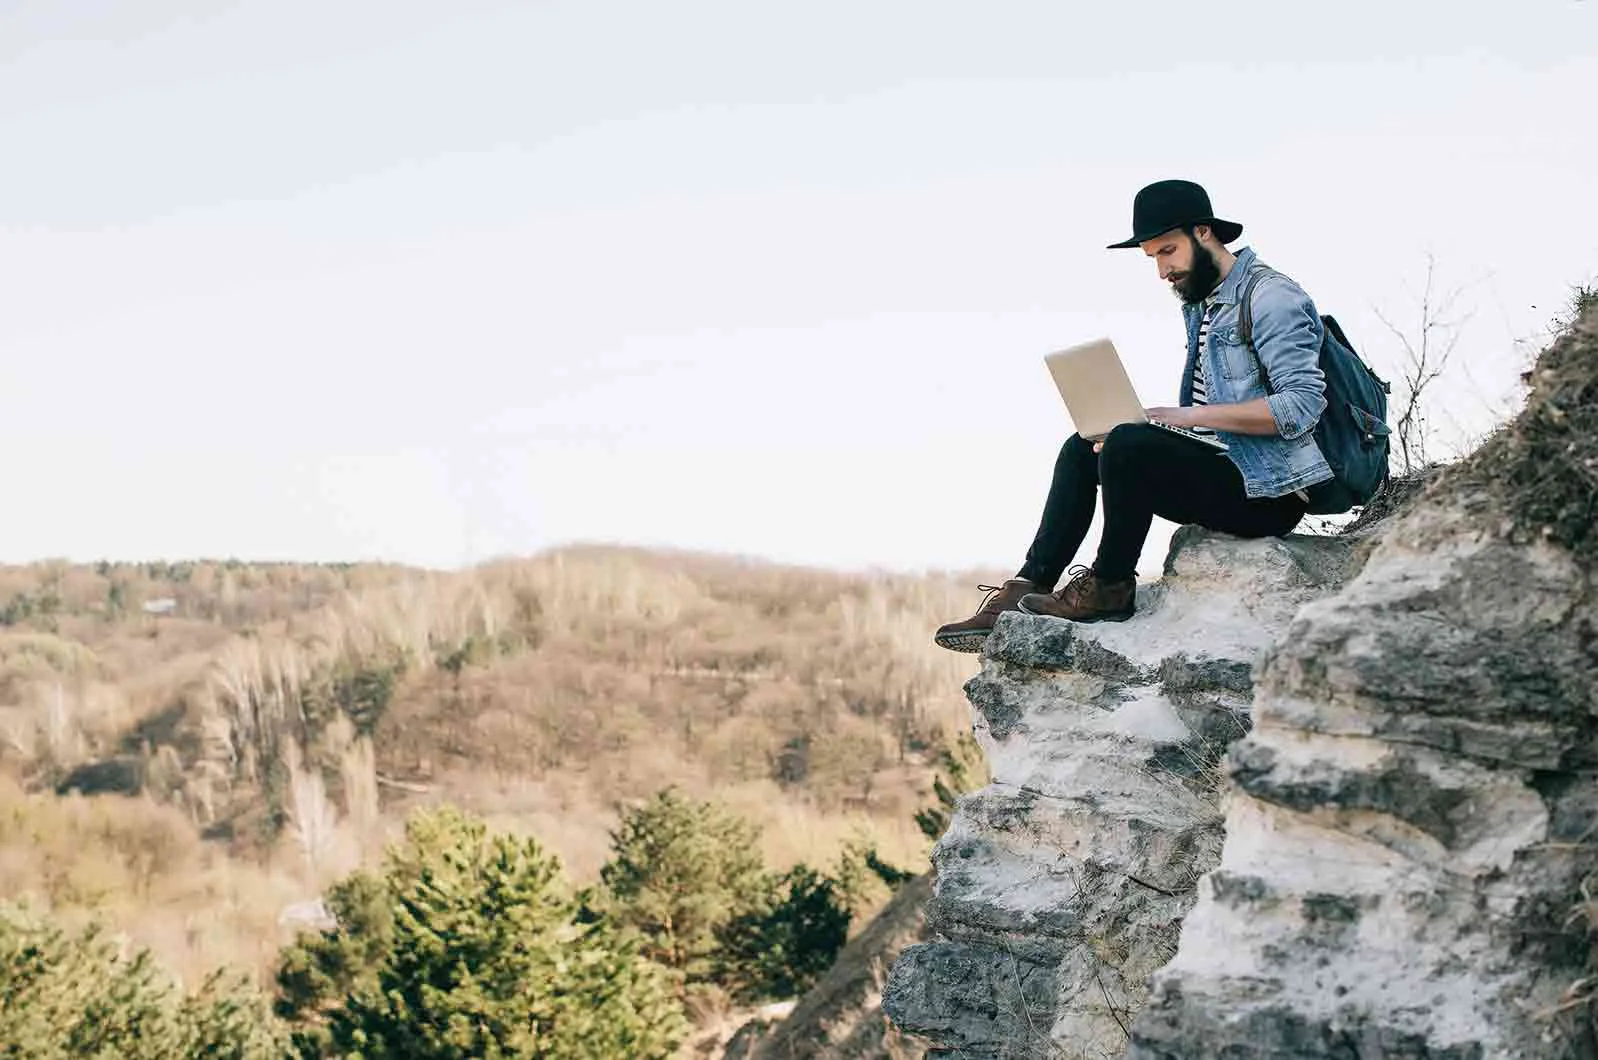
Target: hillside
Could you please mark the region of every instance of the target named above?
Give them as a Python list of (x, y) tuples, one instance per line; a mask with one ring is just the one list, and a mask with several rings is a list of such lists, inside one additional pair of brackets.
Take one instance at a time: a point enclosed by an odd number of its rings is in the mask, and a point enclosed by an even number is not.
[(934, 752), (968, 724), (960, 687), (975, 663), (930, 646), (928, 630), (971, 605), (970, 579), (842, 575), (721, 557), (580, 547), (451, 574), (369, 565), (314, 566), (212, 562), (75, 566), (54, 562), (0, 570), (0, 886), (66, 913), (98, 911), (190, 977), (223, 963), (263, 964), (289, 932), (295, 904), (309, 902), (330, 879), (373, 856), (409, 808), (448, 800), (546, 843), (579, 880), (591, 879), (604, 857), (617, 806), (671, 785), (721, 800), (760, 826), (769, 863), (827, 863), (853, 835), (868, 839), (892, 862), (924, 865), (925, 843), (911, 817), (928, 799)]

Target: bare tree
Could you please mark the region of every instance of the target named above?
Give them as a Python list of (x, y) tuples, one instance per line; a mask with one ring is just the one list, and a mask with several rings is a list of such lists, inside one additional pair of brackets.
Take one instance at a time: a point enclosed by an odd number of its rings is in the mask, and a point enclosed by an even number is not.
[(1418, 333), (1411, 337), (1378, 309), (1374, 312), (1401, 344), (1405, 357), (1400, 369), (1404, 391), (1396, 405), (1401, 411), (1394, 425), (1402, 462), (1401, 475), (1426, 464), (1427, 410), (1424, 393), (1445, 372), (1465, 326), (1474, 314), (1474, 310), (1461, 311), (1457, 304), (1469, 286), (1457, 287), (1440, 296), (1435, 290), (1436, 258), (1428, 254), (1425, 285), (1419, 304), (1420, 317)]

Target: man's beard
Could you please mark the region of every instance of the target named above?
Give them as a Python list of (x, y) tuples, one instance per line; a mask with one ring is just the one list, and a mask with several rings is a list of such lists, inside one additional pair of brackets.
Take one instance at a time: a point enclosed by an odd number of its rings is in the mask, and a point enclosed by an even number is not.
[(1219, 284), (1221, 277), (1219, 266), (1210, 252), (1189, 235), (1192, 251), (1192, 264), (1189, 270), (1176, 276), (1171, 280), (1173, 292), (1184, 304), (1196, 304), (1202, 302)]

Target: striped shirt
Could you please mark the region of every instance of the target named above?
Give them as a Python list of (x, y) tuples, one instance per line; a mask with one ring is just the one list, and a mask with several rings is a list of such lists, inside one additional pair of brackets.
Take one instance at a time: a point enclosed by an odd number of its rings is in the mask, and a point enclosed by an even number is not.
[[(1216, 302), (1214, 292), (1204, 300), (1204, 313), (1201, 319), (1198, 334), (1198, 347), (1199, 353), (1195, 361), (1192, 383), (1192, 403), (1194, 407), (1207, 405), (1207, 392), (1204, 375), (1204, 356)], [(1191, 428), (1195, 433), (1214, 434), (1213, 428), (1196, 426)]]

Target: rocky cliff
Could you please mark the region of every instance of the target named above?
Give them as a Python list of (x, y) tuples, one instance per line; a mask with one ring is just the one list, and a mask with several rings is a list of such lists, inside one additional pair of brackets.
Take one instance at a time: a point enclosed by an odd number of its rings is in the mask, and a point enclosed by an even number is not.
[(1309, 1058), (1472, 1060), (1598, 1056), (1592, 1021), (1593, 950), (1588, 919), (1598, 872), (1598, 615), (1592, 592), (1598, 551), (1598, 319), (1591, 313), (1539, 362), (1526, 412), (1361, 544), (1337, 538), (1244, 542), (1186, 530), (1174, 541), (1166, 578), (1123, 626), (1088, 626), (1006, 615), (985, 649), (981, 673), (967, 685), (995, 782), (965, 799), (933, 855), (939, 879), (926, 916), (938, 939), (907, 951), (891, 973), (883, 1004), (892, 1019), (954, 1057), (1132, 1057), (1142, 1060)]
[(1249, 729), (1251, 667), (1262, 650), (1287, 630), (1297, 609), (1341, 585), (1355, 546), (1351, 540), (1298, 538), (1247, 542), (1186, 527), (1173, 541), (1164, 579), (1140, 597), (1137, 617), (1123, 624), (1082, 625), (1017, 614), (1004, 615), (984, 650), (981, 672), (966, 685), (993, 777), (991, 785), (962, 799), (947, 833), (934, 848), (937, 891), (927, 908), (928, 926), (942, 939), (907, 950), (890, 975), (883, 1006), (896, 1023), (963, 1057), (1116, 1056), (1125, 1050), (1132, 1018), (1145, 1004), (1151, 975), (1173, 957), (1182, 920), (1195, 901), (1197, 881), (1219, 861), (1223, 836), (1218, 764), (1228, 745)]

